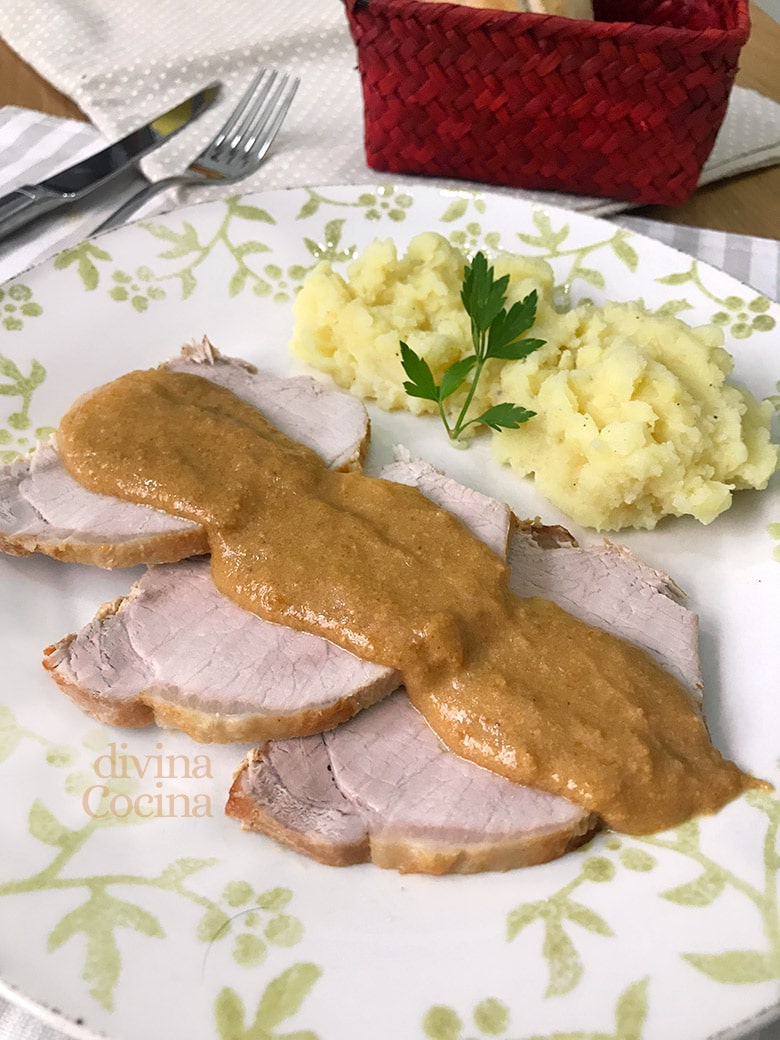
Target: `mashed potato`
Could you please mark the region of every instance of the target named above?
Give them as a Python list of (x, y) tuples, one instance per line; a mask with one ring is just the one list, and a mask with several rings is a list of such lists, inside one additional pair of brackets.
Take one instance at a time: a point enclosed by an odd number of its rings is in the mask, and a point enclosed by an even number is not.
[[(373, 241), (348, 268), (346, 279), (332, 269), (330, 262), (320, 262), (308, 276), (294, 304), (295, 324), (290, 348), (293, 355), (322, 371), (361, 398), (375, 400), (383, 410), (404, 409), (420, 414), (437, 412), (434, 403), (407, 396), (402, 384), (407, 379), (401, 364), (400, 341), (404, 341), (429, 364), (438, 383), (447, 367), (471, 351), (470, 321), (459, 299), (466, 257), (438, 234), (424, 233), (412, 239), (405, 255), (400, 258), (392, 240)], [(511, 304), (534, 290), (551, 299), (553, 275), (548, 263), (534, 258), (513, 257), (495, 261), (497, 275), (510, 274), (509, 300)], [(485, 373), (474, 401), (475, 415), (490, 405), (490, 387), (498, 370)]]
[[(533, 474), (540, 492), (578, 523), (599, 530), (654, 527), (662, 516), (688, 514), (707, 524), (730, 506), (733, 488), (764, 488), (778, 465), (778, 448), (770, 443), (771, 407), (725, 381), (733, 366), (720, 329), (713, 326), (692, 328), (675, 318), (652, 314), (636, 304), (582, 305), (560, 314), (552, 305), (553, 273), (548, 264), (536, 258), (500, 257), (493, 261), (497, 274), (510, 274), (509, 304), (537, 289), (537, 322), (529, 334), (547, 344), (522, 362), (488, 362), (474, 400), (473, 415), (504, 400), (532, 409), (537, 415), (518, 429), (492, 433), (494, 456), (523, 476)], [(451, 363), (472, 352), (469, 322), (459, 298), (466, 257), (437, 234), (417, 235), (402, 258), (391, 241), (375, 241), (349, 268), (346, 281), (324, 262), (311, 273), (296, 300), (292, 352), (362, 398), (375, 400), (382, 408), (432, 413), (437, 406), (405, 394), (399, 344), (402, 339), (429, 363), (438, 381)]]
[(675, 318), (655, 316), (636, 305), (609, 304), (603, 308), (578, 307), (566, 317), (577, 317), (577, 328), (564, 347), (545, 346), (521, 364), (507, 363), (500, 375), (501, 395), (526, 402), (539, 414), (521, 430), (502, 431), (494, 436), (494, 456), (522, 474), (534, 474), (539, 491), (584, 526), (613, 531), (626, 526), (652, 528), (662, 516), (690, 514), (706, 524), (730, 506), (733, 488), (764, 488), (777, 465), (777, 449), (769, 443), (770, 405), (757, 403), (748, 392), (725, 382), (733, 361), (722, 345), (722, 330), (711, 326), (692, 328)]

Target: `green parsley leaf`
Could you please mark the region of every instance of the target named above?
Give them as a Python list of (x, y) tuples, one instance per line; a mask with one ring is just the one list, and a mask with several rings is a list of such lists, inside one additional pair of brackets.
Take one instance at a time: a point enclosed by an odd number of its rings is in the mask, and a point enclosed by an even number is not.
[(495, 281), (493, 267), (488, 265), (485, 253), (477, 252), (470, 266), (465, 267), (461, 299), (474, 328), (481, 333), (487, 331), (497, 315), (502, 310), (509, 281), (508, 275)]
[(408, 395), (419, 398), (439, 402), (439, 389), (436, 385), (432, 372), (427, 362), (421, 358), (405, 343), (401, 342), (401, 349), (402, 365), (409, 378), (403, 385)]
[(545, 344), (546, 341), (539, 339), (521, 339), (506, 344), (498, 348), (492, 348), (487, 357), (505, 360), (521, 360), (528, 356)]
[[(487, 353), (487, 357), (508, 357), (502, 351), (521, 336), (525, 332), (532, 327), (536, 317), (537, 299), (537, 294), (534, 290), (522, 300), (515, 303), (508, 311), (502, 310), (496, 316), (492, 323), (489, 331)], [(543, 341), (536, 341), (541, 345)]]
[[(474, 353), (458, 360), (445, 371), (438, 387), (429, 365), (401, 341), (402, 366), (409, 379), (403, 385), (408, 395), (435, 402), (449, 437), (456, 441), (468, 426), (479, 424), (493, 429), (516, 428), (536, 414), (520, 406), (507, 402), (489, 408), (479, 416), (466, 420), (483, 367), (488, 359), (521, 360), (545, 344), (543, 339), (519, 338), (531, 328), (536, 319), (537, 295), (535, 290), (506, 310), (505, 306), (509, 275), (496, 279), (494, 269), (488, 262), (486, 255), (480, 251), (464, 269), (461, 297), (464, 308), (470, 319)], [(465, 384), (472, 373), (472, 377), (455, 421), (451, 426), (444, 403)]]
[(534, 416), (535, 412), (513, 404), (506, 402), (492, 407), (488, 409), (473, 421), (489, 427), (494, 430), (502, 428), (515, 429)]
[(439, 395), (439, 399), (443, 401), (457, 391), (462, 385), (471, 371), (477, 363), (477, 359), (475, 355), (470, 355), (452, 364), (444, 374), (440, 388)]

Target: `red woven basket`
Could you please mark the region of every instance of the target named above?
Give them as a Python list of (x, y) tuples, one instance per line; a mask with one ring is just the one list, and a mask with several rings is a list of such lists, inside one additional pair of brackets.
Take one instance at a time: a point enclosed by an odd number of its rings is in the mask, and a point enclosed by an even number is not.
[(559, 190), (646, 203), (678, 204), (693, 192), (723, 119), (740, 52), (749, 34), (748, 0), (595, 0), (595, 21), (540, 14), (491, 11), (420, 0), (345, 0), (351, 33), (356, 44), (364, 98), (367, 165), (378, 170), (456, 178), (529, 189)]

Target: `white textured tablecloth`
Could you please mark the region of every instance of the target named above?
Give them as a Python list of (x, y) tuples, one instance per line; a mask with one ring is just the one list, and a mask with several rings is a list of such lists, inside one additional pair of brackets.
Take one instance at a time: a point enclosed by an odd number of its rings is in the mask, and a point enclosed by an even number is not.
[[(55, 0), (1, 0), (0, 35), (54, 85), (73, 98), (109, 139), (118, 137), (215, 78), (226, 84), (225, 98), (193, 126), (145, 161), (141, 166), (152, 179), (183, 169), (220, 125), (257, 68), (267, 64), (301, 76), (300, 90), (267, 164), (244, 184), (247, 189), (387, 180), (366, 167), (363, 150), (362, 100), (354, 46), (349, 34), (342, 0), (305, 0), (301, 3), (280, 3), (275, 0), (223, 0), (216, 6), (181, 0), (140, 0), (91, 3)], [(735, 89), (727, 116), (701, 181), (705, 183), (744, 170), (780, 162), (780, 105), (753, 92)], [(626, 209), (625, 203), (554, 193), (507, 191), (590, 213), (603, 214)], [(189, 189), (193, 200), (204, 194), (203, 189)]]
[[(314, 0), (290, 6), (269, 0), (223, 0), (218, 7), (176, 0), (105, 0), (102, 4), (63, 0), (1, 0), (0, 35), (54, 85), (72, 97), (93, 120), (95, 126), (44, 117), (19, 109), (0, 109), (0, 192), (41, 178), (99, 148), (213, 79), (221, 79), (227, 86), (225, 101), (143, 164), (144, 173), (153, 179), (184, 168), (224, 119), (227, 111), (260, 64), (283, 68), (303, 77), (299, 94), (266, 166), (241, 185), (242, 192), (308, 184), (367, 183), (389, 180), (365, 167), (362, 144), (362, 104), (353, 48), (339, 0)], [(624, 204), (561, 194), (511, 192), (518, 196), (604, 215), (714, 264), (774, 299), (780, 299), (780, 242), (649, 222), (626, 214)], [(749, 91), (734, 90), (728, 115), (702, 179), (706, 182), (744, 170), (780, 162), (780, 106)], [(144, 180), (132, 173), (87, 204), (53, 216), (0, 246), (0, 282), (86, 235)], [(62, 1034), (0, 997), (0, 1040), (61, 1040)], [(747, 1040), (780, 1040), (780, 1024), (754, 1031)], [(171, 207), (185, 198), (172, 192), (157, 198), (147, 212)], [(211, 196), (216, 189), (197, 189), (186, 195), (186, 202)]]

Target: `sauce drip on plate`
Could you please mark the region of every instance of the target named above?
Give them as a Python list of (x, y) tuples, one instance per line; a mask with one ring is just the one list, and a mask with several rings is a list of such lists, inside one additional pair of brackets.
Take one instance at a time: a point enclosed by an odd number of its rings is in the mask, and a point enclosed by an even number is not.
[(356, 655), (401, 670), (410, 699), (451, 750), (514, 781), (570, 798), (620, 832), (643, 834), (674, 826), (699, 813), (712, 813), (748, 789), (763, 785), (720, 757), (687, 691), (640, 648), (576, 619), (548, 600), (515, 598), (509, 591), (506, 565), (453, 517), (414, 488), (356, 474), (330, 472), (315, 453), (284, 436), (256, 411), (228, 391), (201, 378), (162, 369), (127, 374), (77, 403), (64, 418), (58, 432), (58, 448), (69, 472), (90, 490), (149, 505), (202, 524), (208, 532), (214, 579), (219, 589), (246, 609), (266, 619), (328, 638)]

